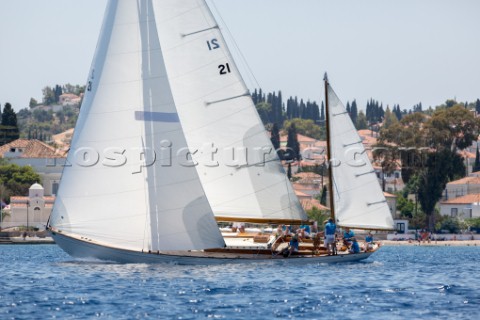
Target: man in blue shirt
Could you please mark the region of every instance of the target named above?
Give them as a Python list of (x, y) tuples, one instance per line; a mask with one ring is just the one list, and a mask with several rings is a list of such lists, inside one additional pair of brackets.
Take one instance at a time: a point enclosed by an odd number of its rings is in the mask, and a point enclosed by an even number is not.
[(365, 252), (369, 251), (369, 250), (373, 249), (373, 236), (371, 232), (369, 232), (365, 239)]
[(353, 239), (355, 235), (354, 233), (350, 228), (346, 227), (344, 232), (343, 235), (343, 240), (345, 245), (350, 249), (351, 246), (353, 241), (351, 240)]
[(352, 243), (350, 251), (350, 253), (358, 253), (360, 252), (360, 248), (358, 243), (355, 237), (351, 238)]
[(336, 254), (335, 234), (336, 230), (336, 226), (331, 217), (325, 225), (325, 244), (327, 248), (328, 254), (328, 255), (332, 255)]
[(300, 226), (301, 234), (302, 238), (309, 238), (310, 236), (311, 230), (309, 225), (302, 225)]

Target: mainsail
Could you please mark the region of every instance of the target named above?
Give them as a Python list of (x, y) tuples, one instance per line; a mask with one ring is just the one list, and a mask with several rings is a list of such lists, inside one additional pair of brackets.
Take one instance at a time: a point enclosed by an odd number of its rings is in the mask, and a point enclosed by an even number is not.
[(335, 208), (335, 217), (338, 225), (340, 226), (364, 229), (393, 230), (393, 219), (391, 213), (361, 139), (346, 109), (333, 90), (326, 79), (326, 92), (328, 101), (331, 155), (330, 163), (333, 176), (332, 190)]
[[(108, 4), (84, 99), (67, 160), (69, 165), (65, 167), (53, 212), (50, 221), (51, 226), (65, 234), (75, 234), (108, 246), (137, 250), (186, 250), (224, 247), (224, 243), (195, 168), (185, 164), (184, 155), (170, 152), (171, 146), (187, 146), (177, 110), (176, 101), (172, 93), (171, 83), (178, 74), (168, 75), (178, 64), (166, 70), (164, 54), (173, 48), (164, 48), (159, 39), (160, 34), (167, 39), (168, 19), (187, 14), (185, 6), (175, 9), (180, 1), (112, 0)], [(170, 38), (189, 40), (182, 37), (180, 30), (172, 30)], [(172, 15), (157, 21), (157, 15), (164, 11)], [(187, 4), (204, 4), (197, 1), (181, 1)], [(190, 62), (187, 58), (182, 60), (187, 66)], [(188, 23), (184, 27), (188, 29), (193, 25)]]

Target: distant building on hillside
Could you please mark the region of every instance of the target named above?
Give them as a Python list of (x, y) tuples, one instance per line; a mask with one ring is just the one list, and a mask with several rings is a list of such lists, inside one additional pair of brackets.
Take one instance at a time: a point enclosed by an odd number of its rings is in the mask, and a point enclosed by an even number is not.
[(0, 158), (4, 158), (9, 160), (9, 162), (22, 166), (31, 166), (35, 172), (39, 174), (44, 188), (44, 193), (48, 196), (56, 194), (63, 169), (66, 159), (66, 155), (62, 152), (56, 150), (50, 146), (38, 140), (18, 139), (0, 147)]
[(71, 93), (65, 93), (59, 96), (59, 104), (61, 104), (63, 106), (75, 106), (79, 105), (81, 101), (81, 97)]

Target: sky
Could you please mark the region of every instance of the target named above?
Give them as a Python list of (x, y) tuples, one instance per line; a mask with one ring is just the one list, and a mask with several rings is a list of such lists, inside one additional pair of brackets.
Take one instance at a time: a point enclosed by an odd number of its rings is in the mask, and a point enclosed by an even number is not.
[[(434, 107), (454, 98), (462, 102), (480, 99), (480, 0), (336, 0), (207, 0), (221, 27), (249, 89), (260, 87), (267, 92), (281, 90), (284, 97), (295, 96), (312, 101), (323, 100), (323, 74), (328, 71), (330, 83), (343, 103), (355, 99), (362, 110), (370, 98), (380, 101), (385, 106), (400, 105), (401, 109), (410, 109), (420, 101), (424, 108)], [(10, 102), (17, 111), (28, 106), (31, 96), (41, 102), (43, 87), (58, 84), (85, 84), (99, 33), (107, 0), (0, 0), (0, 104)]]

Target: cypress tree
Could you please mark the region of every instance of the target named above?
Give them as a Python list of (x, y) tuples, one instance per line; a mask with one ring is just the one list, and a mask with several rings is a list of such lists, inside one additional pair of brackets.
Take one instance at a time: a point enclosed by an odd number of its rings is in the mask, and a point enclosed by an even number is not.
[(253, 104), (256, 105), (257, 105), (258, 101), (258, 95), (257, 90), (255, 87), (254, 91), (251, 96), (252, 98)]
[(274, 148), (277, 152), (280, 159), (282, 159), (280, 151), (280, 134), (278, 126), (275, 122), (272, 127), (271, 134), (271, 141)]
[(54, 91), (55, 101), (57, 103), (59, 102), (59, 98), (62, 94), (63, 93), (62, 91), (62, 87), (57, 84), (55, 87)]
[(300, 118), (299, 106), (297, 97), (295, 95), (293, 106), (293, 113), (292, 118)]
[(320, 118), (320, 114), (318, 104), (315, 102), (313, 102), (312, 105), (313, 114), (312, 118), (313, 116), (314, 123), (317, 123), (318, 125)]
[(322, 189), (320, 201), (321, 204), (325, 206), (327, 205), (327, 187), (325, 184)]
[(383, 104), (384, 103), (380, 104), (380, 106), (378, 110), (378, 116), (377, 121), (380, 122), (384, 119), (385, 113), (385, 112), (383, 108)]
[(480, 155), (478, 145), (477, 143), (476, 156), (474, 164), (472, 171), (475, 172), (480, 171)]
[(372, 111), (371, 100), (367, 102), (366, 108), (366, 112), (365, 114), (367, 122), (370, 121), (371, 121)]
[(293, 122), (288, 129), (287, 144), (287, 150), (288, 156), (287, 160), (296, 160), (296, 159), (300, 160), (300, 146), (298, 140), (296, 129), (296, 128)]
[(324, 103), (323, 100), (321, 104), (320, 119), (321, 121), (325, 121), (325, 110)]
[(18, 139), (20, 137), (16, 114), (12, 107), (10, 103), (6, 103), (3, 110), (1, 117), (0, 136), (0, 145), (3, 145)]
[(306, 107), (305, 103), (304, 102), (302, 98), (300, 101), (299, 110), (299, 112), (298, 117), (304, 119), (305, 119)]
[(283, 117), (283, 107), (282, 94), (280, 90), (275, 100), (275, 105), (273, 106), (272, 107), (274, 114), (274, 122), (280, 126), (282, 125), (284, 120)]

